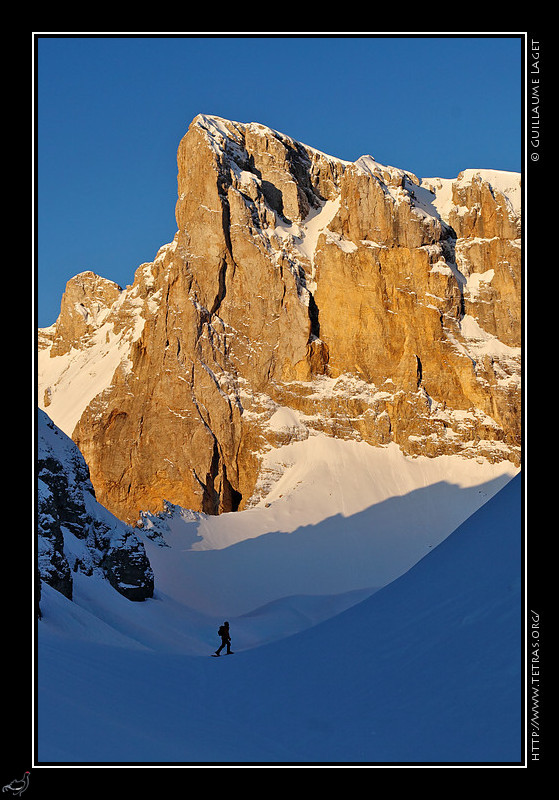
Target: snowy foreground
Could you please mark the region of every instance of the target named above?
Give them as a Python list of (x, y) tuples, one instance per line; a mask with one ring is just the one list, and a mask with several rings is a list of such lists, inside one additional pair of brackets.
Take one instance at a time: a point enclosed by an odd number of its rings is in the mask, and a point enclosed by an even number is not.
[[(43, 584), (38, 639), (37, 702), (37, 764), (271, 764), (518, 763), (522, 756), (521, 613), (521, 483), (514, 471), (470, 462), (403, 458), (396, 449), (359, 448), (356, 443), (338, 443), (335, 452), (317, 438), (283, 448), (282, 476), (257, 507), (215, 519), (174, 510), (165, 518), (146, 518), (143, 536), (156, 579), (155, 598), (135, 604), (118, 595), (106, 581), (75, 573), (74, 603)], [(225, 618), (230, 621), (235, 656), (209, 657), (218, 644), (216, 629)]]

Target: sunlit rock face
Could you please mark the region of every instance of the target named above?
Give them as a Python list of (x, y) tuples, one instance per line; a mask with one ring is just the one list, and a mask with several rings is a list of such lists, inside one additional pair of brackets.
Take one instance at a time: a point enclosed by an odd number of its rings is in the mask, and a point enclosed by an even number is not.
[(98, 500), (122, 520), (134, 523), (142, 511), (161, 511), (164, 501), (212, 514), (246, 508), (252, 498), (265, 450), (318, 432), (380, 445), (395, 441), (407, 455), (454, 454), (520, 464), (521, 248), (519, 174), (467, 169), (455, 179), (423, 179), (365, 156), (352, 163), (330, 157), (266, 127), (198, 115), (178, 146), (177, 232), (172, 242), (161, 247), (153, 262), (138, 267), (132, 284), (124, 289), (89, 272), (68, 282), (57, 323), (39, 332), (39, 402), (84, 453)]

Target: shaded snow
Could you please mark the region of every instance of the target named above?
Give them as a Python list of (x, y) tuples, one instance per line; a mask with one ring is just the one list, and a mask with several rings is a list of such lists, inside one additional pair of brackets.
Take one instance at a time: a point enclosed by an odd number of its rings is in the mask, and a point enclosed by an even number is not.
[[(214, 660), (207, 655), (217, 644), (215, 631), (207, 630), (208, 650), (203, 656), (188, 653), (188, 633), (205, 624), (202, 617), (167, 604), (164, 596), (140, 605), (93, 595), (99, 589), (80, 587), (81, 602), (101, 603), (109, 625), (52, 591), (44, 592), (44, 618), (39, 625), (38, 716), (39, 762), (310, 764), (333, 763), (514, 763), (521, 759), (521, 548), (520, 477), (516, 477), (435, 549), (394, 582), (365, 599), (306, 630), (266, 643), (259, 635), (285, 634), (286, 619), (295, 614), (292, 599), (231, 621), (235, 655)], [(233, 567), (224, 563), (223, 581), (231, 580)], [(182, 630), (183, 649), (175, 641)], [(246, 649), (237, 646), (243, 632)]]
[[(480, 460), (406, 458), (396, 447), (378, 448), (315, 436), (269, 452), (280, 470), (266, 498), (251, 510), (212, 517), (168, 505), (167, 514), (146, 517), (140, 532), (155, 574), (155, 597), (142, 603), (128, 602), (99, 577), (75, 573), (73, 603), (43, 583), (38, 631), (38, 763), (152, 762), (237, 763), (516, 760), (519, 749), (519, 626), (520, 544), (519, 479), (510, 465), (492, 466)], [(235, 655), (218, 660), (208, 657), (218, 645), (217, 628), (226, 617), (230, 621)], [(294, 422), (280, 412), (276, 424)]]

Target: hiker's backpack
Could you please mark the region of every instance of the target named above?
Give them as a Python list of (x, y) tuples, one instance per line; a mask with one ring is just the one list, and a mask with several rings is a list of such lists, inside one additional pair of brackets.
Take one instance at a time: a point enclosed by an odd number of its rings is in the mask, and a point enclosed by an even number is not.
[(227, 633), (225, 626), (221, 625), (218, 630), (218, 635), (221, 637), (225, 636)]

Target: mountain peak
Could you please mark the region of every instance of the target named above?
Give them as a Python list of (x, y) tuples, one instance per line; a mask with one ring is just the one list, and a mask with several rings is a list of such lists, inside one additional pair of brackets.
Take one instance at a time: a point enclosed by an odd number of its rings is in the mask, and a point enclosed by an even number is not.
[[(520, 464), (520, 183), (515, 175), (467, 169), (456, 179), (419, 179), (409, 171), (384, 165), (366, 154), (353, 163), (337, 160), (258, 123), (242, 123), (200, 113), (192, 122), (178, 146), (177, 229), (173, 242), (162, 247), (153, 263), (138, 268), (133, 285), (123, 290), (86, 272), (68, 285), (57, 324), (43, 333), (39, 369), (40, 397), (54, 420), (79, 443), (88, 463), (96, 490), (104, 505), (127, 521), (136, 521), (141, 511), (160, 512), (164, 501), (211, 514), (247, 507), (258, 487), (267, 450), (319, 433), (380, 446), (395, 443), (410, 456), (478, 458)], [(271, 422), (283, 408), (298, 424), (280, 430)]]

